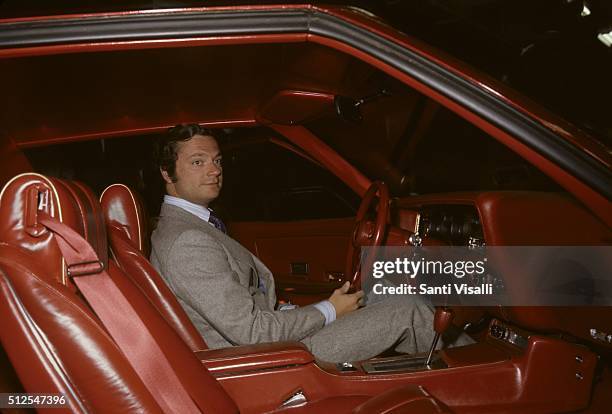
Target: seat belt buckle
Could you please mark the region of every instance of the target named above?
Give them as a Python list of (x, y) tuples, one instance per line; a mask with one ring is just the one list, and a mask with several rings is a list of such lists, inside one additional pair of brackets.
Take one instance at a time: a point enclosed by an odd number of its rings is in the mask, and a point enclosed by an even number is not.
[(83, 276), (100, 273), (104, 270), (104, 264), (99, 259), (94, 261), (75, 263), (67, 266), (67, 275), (70, 277), (74, 277)]

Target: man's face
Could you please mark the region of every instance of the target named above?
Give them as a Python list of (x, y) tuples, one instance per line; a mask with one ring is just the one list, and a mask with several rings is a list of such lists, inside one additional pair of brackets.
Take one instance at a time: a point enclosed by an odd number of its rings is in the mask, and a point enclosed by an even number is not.
[(218, 197), (222, 184), (222, 168), (220, 151), (216, 140), (209, 136), (195, 135), (187, 141), (178, 143), (175, 174), (176, 182), (172, 181), (166, 172), (162, 170), (162, 175), (166, 183), (166, 189), (169, 195), (181, 198), (194, 203), (207, 207), (209, 203)]

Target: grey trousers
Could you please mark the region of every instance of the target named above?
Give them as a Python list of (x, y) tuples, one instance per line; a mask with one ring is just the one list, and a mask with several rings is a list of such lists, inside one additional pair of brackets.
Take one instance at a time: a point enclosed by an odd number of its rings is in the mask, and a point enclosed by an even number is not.
[[(301, 340), (317, 359), (332, 362), (357, 361), (371, 358), (389, 349), (393, 349), (398, 352), (414, 354), (428, 351), (434, 338), (433, 321), (435, 310), (429, 302), (417, 296), (402, 296), (390, 297), (378, 302), (369, 304), (336, 320), (315, 333)], [(473, 343), (472, 339), (465, 334), (461, 334), (452, 344), (457, 345), (463, 345)], [(438, 348), (445, 345), (440, 341)]]

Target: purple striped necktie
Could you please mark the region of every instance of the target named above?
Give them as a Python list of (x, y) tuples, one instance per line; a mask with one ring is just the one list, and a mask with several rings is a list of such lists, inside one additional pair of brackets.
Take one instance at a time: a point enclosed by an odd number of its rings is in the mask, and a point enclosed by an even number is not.
[(216, 216), (211, 212), (210, 214), (209, 221), (216, 228), (222, 232), (226, 234), (227, 234), (227, 230), (224, 224), (221, 219)]

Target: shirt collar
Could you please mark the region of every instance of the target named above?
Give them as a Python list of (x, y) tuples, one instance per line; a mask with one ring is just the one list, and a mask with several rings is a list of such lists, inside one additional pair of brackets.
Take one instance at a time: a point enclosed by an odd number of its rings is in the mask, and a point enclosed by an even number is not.
[(164, 199), (164, 203), (170, 205), (178, 207), (196, 216), (206, 222), (209, 222), (210, 214), (210, 210), (204, 206), (193, 203), (181, 198), (176, 197), (165, 194)]

